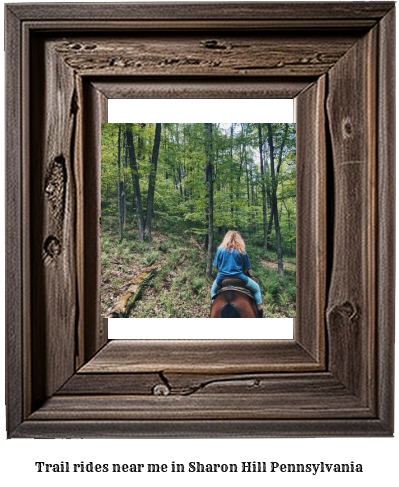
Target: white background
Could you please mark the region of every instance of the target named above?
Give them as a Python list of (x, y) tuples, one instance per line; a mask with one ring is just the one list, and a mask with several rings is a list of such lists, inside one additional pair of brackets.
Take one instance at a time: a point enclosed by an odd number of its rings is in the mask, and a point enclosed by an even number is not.
[[(243, 482), (256, 486), (318, 486), (322, 483), (323, 487), (352, 486), (361, 481), (376, 485), (398, 485), (399, 476), (398, 471), (399, 444), (397, 438), (379, 438), (260, 439), (150, 440), (6, 440), (5, 413), (0, 415), (2, 438), (0, 442), (2, 479), (15, 485), (54, 485), (55, 480), (59, 486), (87, 485), (88, 481), (95, 482), (99, 486), (107, 486), (116, 480), (120, 486), (144, 485), (151, 486), (172, 482), (176, 485), (187, 486), (219, 485), (223, 481), (232, 486), (242, 486)], [(330, 463), (347, 463), (352, 461), (363, 464), (364, 474), (318, 474), (314, 476), (308, 473), (296, 474), (247, 474), (189, 474), (134, 474), (130, 473), (112, 474), (89, 473), (83, 474), (36, 474), (35, 461), (51, 463), (66, 461), (73, 463), (85, 462), (106, 463), (162, 463), (199, 461), (203, 463), (239, 463), (243, 461), (276, 461), (282, 463), (317, 463), (322, 461)], [(4, 373), (2, 360), (1, 384), (0, 388), (4, 403)], [(4, 270), (2, 276), (1, 309), (4, 309)], [(2, 52), (2, 65), (1, 84), (4, 91), (4, 53)], [(1, 350), (4, 351), (4, 332), (1, 336)], [(0, 242), (4, 256), (4, 236)], [(0, 211), (3, 226), (4, 224), (4, 211)], [(1, 181), (3, 194), (4, 181), (2, 176)], [(4, 125), (2, 116), (2, 132), (4, 135)], [(396, 418), (399, 409), (396, 405)]]

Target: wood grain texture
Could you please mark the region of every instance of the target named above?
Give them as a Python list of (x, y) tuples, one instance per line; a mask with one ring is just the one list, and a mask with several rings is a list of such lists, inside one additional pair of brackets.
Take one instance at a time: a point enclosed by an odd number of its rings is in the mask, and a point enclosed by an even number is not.
[(325, 73), (356, 41), (360, 34), (348, 33), (338, 36), (327, 33), (316, 35), (298, 34), (274, 35), (270, 33), (248, 34), (241, 32), (234, 35), (185, 34), (181, 35), (170, 33), (164, 35), (158, 34), (151, 36), (137, 33), (133, 36), (119, 36), (116, 42), (111, 38), (106, 36), (78, 37), (55, 43), (55, 48), (66, 64), (83, 75), (98, 76), (146, 76), (150, 75), (165, 76), (193, 76), (197, 75), (246, 77), (263, 76), (289, 77), (294, 76), (315, 77)]
[[(127, 395), (131, 396), (154, 395), (180, 395), (184, 396), (196, 393), (207, 394), (225, 394), (236, 395), (243, 392), (249, 394), (284, 394), (289, 390), (296, 393), (317, 391), (321, 394), (324, 390), (327, 394), (345, 394), (345, 387), (329, 373), (321, 373), (317, 374), (306, 372), (284, 373), (263, 373), (215, 374), (161, 371), (157, 373), (87, 373), (81, 371), (76, 374), (58, 391), (56, 395)], [(163, 384), (164, 388), (156, 389)]]
[(334, 197), (333, 261), (329, 291), (327, 320), (329, 347), (329, 370), (335, 373), (350, 390), (369, 404), (374, 394), (373, 386), (375, 377), (369, 361), (374, 354), (375, 314), (374, 292), (375, 274), (375, 172), (375, 148), (376, 138), (375, 95), (376, 91), (375, 76), (375, 52), (376, 32), (372, 29), (369, 34), (360, 40), (328, 73), (329, 90), (327, 108), (332, 150)]
[[(76, 188), (73, 174), (76, 119), (76, 93), (73, 73), (59, 58), (54, 51), (49, 50), (45, 63), (41, 63), (43, 47), (40, 41), (33, 46), (38, 62), (31, 70), (32, 87), (31, 100), (33, 122), (31, 126), (31, 157), (36, 163), (32, 176), (31, 210), (32, 250), (32, 344), (33, 404), (39, 403), (54, 393), (75, 370), (74, 357), (77, 313), (76, 290), (76, 243), (75, 236)], [(43, 78), (57, 79), (57, 83), (49, 84), (44, 91)], [(55, 315), (58, 321), (58, 326), (54, 326)], [(47, 111), (46, 107), (55, 107)]]
[[(104, 95), (93, 87), (90, 83), (85, 83), (84, 88), (84, 120), (83, 129), (85, 141), (83, 162), (84, 166), (83, 186), (85, 189), (82, 202), (84, 209), (84, 233), (83, 237), (84, 245), (84, 318), (84, 361), (86, 361), (108, 341), (107, 331), (107, 323), (101, 316), (100, 288), (101, 278), (101, 268), (100, 264), (101, 254), (100, 242), (101, 228), (101, 210), (100, 206), (101, 192), (101, 123), (106, 121), (107, 110)], [(90, 301), (86, 297), (90, 295)]]
[(19, 223), (12, 225), (7, 225), (5, 239), (6, 252), (5, 259), (5, 276), (8, 284), (5, 288), (6, 294), (6, 362), (7, 380), (6, 384), (7, 412), (7, 423), (11, 431), (22, 421), (24, 412), (24, 394), (23, 369), (24, 365), (21, 361), (23, 351), (24, 329), (27, 324), (27, 317), (24, 313), (26, 302), (26, 288), (23, 283), (27, 277), (24, 272), (26, 263), (24, 252), (24, 224), (27, 220), (26, 209), (23, 204), (23, 183), (26, 179), (26, 168), (23, 164), (23, 148), (20, 143), (22, 136), (22, 123), (21, 114), (23, 101), (20, 95), (21, 91), (21, 65), (11, 61), (14, 57), (18, 58), (22, 44), (19, 19), (11, 12), (6, 10), (6, 25), (5, 48), (8, 54), (6, 61), (5, 68), (9, 75), (6, 80), (6, 87), (7, 95), (5, 106), (5, 118), (14, 128), (13, 132), (7, 135), (5, 150), (5, 156), (7, 161), (5, 177), (7, 182), (5, 200), (6, 222), (14, 221)]
[[(327, 170), (325, 124), (326, 77), (322, 76), (295, 99), (295, 105), (297, 128), (297, 245), (296, 253), (297, 259), (297, 312), (294, 331), (294, 338), (319, 362), (324, 364), (326, 355), (325, 346), (325, 313), (327, 258), (327, 228), (326, 224), (327, 206), (327, 187), (326, 178)], [(314, 323), (318, 324), (315, 329)]]
[(89, 362), (79, 370), (84, 373), (107, 373), (111, 372), (126, 373), (149, 372), (172, 372), (209, 373), (256, 372), (282, 370), (316, 370), (321, 367), (316, 360), (298, 344), (291, 340), (276, 341), (272, 340), (168, 340), (112, 340)]
[(280, 20), (287, 19), (294, 20), (298, 23), (302, 22), (305, 26), (309, 20), (336, 20), (340, 21), (351, 20), (359, 22), (371, 19), (376, 22), (395, 6), (393, 2), (358, 2), (354, 5), (349, 2), (328, 2), (321, 4), (308, 3), (304, 2), (300, 5), (287, 2), (262, 3), (258, 2), (233, 3), (226, 2), (220, 3), (203, 2), (201, 3), (187, 3), (183, 9), (181, 5), (171, 3), (145, 4), (133, 3), (125, 4), (121, 3), (113, 4), (84, 4), (78, 5), (70, 4), (38, 4), (33, 7), (27, 4), (15, 5), (7, 6), (20, 20), (90, 20), (95, 22), (101, 20), (123, 20), (129, 19), (152, 20), (157, 19), (179, 21), (183, 23), (188, 20), (197, 19), (205, 21), (218, 20), (236, 20), (247, 21), (263, 19)]
[(150, 374), (146, 373), (142, 374), (120, 374), (116, 373), (108, 374), (89, 374), (77, 373), (57, 392), (61, 395), (88, 395), (93, 394), (98, 395), (102, 394), (107, 395), (115, 395), (120, 394), (122, 390), (124, 395), (149, 395), (153, 394), (154, 387), (164, 384), (164, 382), (159, 374)]
[[(339, 380), (329, 373), (310, 374), (306, 373), (284, 374), (275, 374), (230, 376), (202, 378), (203, 382), (199, 383), (197, 389), (187, 389), (186, 374), (162, 374), (161, 378), (154, 374), (88, 374), (79, 374), (73, 379), (38, 411), (31, 416), (31, 420), (49, 420), (59, 417), (70, 420), (85, 419), (147, 419), (155, 416), (159, 419), (182, 419), (194, 417), (200, 420), (228, 419), (232, 420), (270, 418), (278, 419), (294, 417), (311, 418), (354, 417), (373, 418), (372, 410), (361, 406), (359, 398), (349, 393)], [(161, 396), (156, 393), (161, 381), (170, 392)], [(119, 392), (115, 395), (110, 391), (117, 388), (111, 384), (116, 379), (119, 383)], [(145, 388), (152, 383), (151, 391)]]
[(346, 393), (340, 394), (335, 390), (328, 395), (325, 390), (319, 394), (314, 391), (308, 394), (302, 392), (298, 394), (292, 393), (279, 394), (275, 396), (271, 394), (248, 394), (235, 392), (237, 398), (233, 403), (229, 394), (196, 394), (189, 396), (161, 396), (157, 397), (144, 395), (135, 397), (122, 395), (112, 396), (85, 396), (81, 395), (71, 396), (54, 396), (45, 403), (42, 408), (33, 413), (29, 419), (33, 421), (46, 420), (146, 420), (154, 419), (161, 420), (218, 420), (222, 419), (227, 420), (290, 419), (294, 418), (315, 419), (314, 409), (318, 410), (317, 419), (355, 418), (360, 419), (373, 418), (373, 413), (368, 408), (362, 407), (356, 397)]
[(304, 437), (308, 438), (317, 437), (377, 437), (391, 435), (391, 429), (383, 428), (379, 419), (367, 419), (357, 420), (341, 418), (335, 419), (317, 419), (295, 418), (279, 420), (275, 419), (270, 420), (266, 419), (260, 420), (249, 419), (245, 420), (196, 420), (192, 418), (175, 420), (168, 419), (164, 420), (122, 420), (114, 418), (110, 420), (49, 420), (25, 421), (15, 432), (13, 437), (18, 438), (158, 438), (225, 438)]
[(376, 280), (378, 284), (376, 301), (377, 311), (376, 317), (378, 326), (376, 333), (377, 344), (375, 356), (387, 358), (379, 366), (377, 371), (378, 403), (377, 401), (378, 415), (392, 431), (394, 424), (393, 394), (394, 384), (395, 304), (395, 262), (395, 197), (395, 147), (391, 142), (395, 137), (396, 133), (395, 110), (395, 44), (395, 11), (391, 10), (382, 20), (379, 25), (379, 54), (378, 77), (379, 95), (377, 101), (378, 121), (376, 178), (378, 182), (377, 191), (378, 196), (377, 203), (378, 212), (377, 229), (377, 240)]
[[(394, 143), (393, 82), (394, 4), (387, 2), (296, 3), (192, 4), (184, 11), (177, 5), (99, 4), (11, 5), (6, 7), (7, 101), (7, 416), (9, 437), (98, 437), (391, 436), (393, 431), (393, 301)], [(106, 121), (107, 99), (112, 95), (154, 97), (262, 97), (297, 96), (298, 142), (300, 240), (309, 237), (309, 250), (302, 242), (298, 248), (299, 290), (301, 307), (295, 327), (295, 340), (283, 342), (107, 342), (106, 321), (101, 318), (99, 305), (100, 233), (100, 122)]]
[(352, 33), (364, 34), (380, 20), (371, 16), (367, 18), (355, 18), (349, 19), (335, 17), (331, 18), (303, 18), (299, 17), (293, 18), (238, 19), (220, 19), (196, 20), (190, 19), (181, 21), (177, 19), (171, 20), (144, 19), (140, 20), (134, 19), (97, 19), (86, 19), (82, 20), (74, 19), (72, 28), (72, 21), (63, 19), (57, 20), (31, 20), (24, 22), (28, 29), (42, 29), (48, 31), (68, 31), (92, 33), (102, 31), (122, 33), (141, 32), (182, 32), (186, 31), (193, 32), (221, 33), (244, 32), (281, 32), (293, 31), (297, 33), (312, 31), (316, 33), (331, 31), (341, 34)]
[(312, 78), (299, 79), (295, 78), (288, 80), (284, 78), (272, 79), (266, 78), (242, 79), (238, 84), (236, 79), (224, 78), (219, 80), (171, 78), (164, 79), (135, 76), (134, 77), (108, 78), (92, 78), (92, 85), (108, 99), (139, 99), (156, 98), (176, 99), (183, 98), (220, 98), (222, 88), (224, 98), (235, 99), (242, 99), (244, 92), (248, 98), (295, 98), (313, 82)]

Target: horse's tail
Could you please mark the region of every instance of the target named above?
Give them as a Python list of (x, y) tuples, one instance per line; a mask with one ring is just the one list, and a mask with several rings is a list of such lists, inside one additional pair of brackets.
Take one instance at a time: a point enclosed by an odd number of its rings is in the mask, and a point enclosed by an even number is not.
[(221, 313), (221, 317), (224, 318), (240, 318), (240, 315), (237, 309), (233, 304), (229, 303), (227, 303), (222, 309)]

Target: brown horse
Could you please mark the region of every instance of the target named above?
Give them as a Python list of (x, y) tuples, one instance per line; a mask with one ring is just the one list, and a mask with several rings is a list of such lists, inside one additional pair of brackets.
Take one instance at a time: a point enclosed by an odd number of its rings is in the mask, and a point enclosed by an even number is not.
[(235, 279), (227, 279), (222, 282), (222, 286), (215, 298), (211, 306), (210, 318), (258, 318), (258, 311), (254, 299), (249, 291), (245, 289), (241, 280)]

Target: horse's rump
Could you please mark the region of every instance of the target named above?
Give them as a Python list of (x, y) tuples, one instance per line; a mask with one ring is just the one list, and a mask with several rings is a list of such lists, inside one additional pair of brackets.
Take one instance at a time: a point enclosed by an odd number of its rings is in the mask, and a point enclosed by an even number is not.
[(238, 310), (235, 305), (229, 302), (222, 307), (221, 312), (221, 317), (224, 318), (240, 318), (240, 314)]
[(211, 307), (211, 311), (210, 318), (258, 318), (258, 313), (256, 305), (252, 295), (245, 289), (241, 288), (238, 289), (230, 287), (228, 288), (222, 288), (217, 294)]

